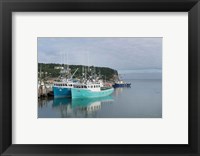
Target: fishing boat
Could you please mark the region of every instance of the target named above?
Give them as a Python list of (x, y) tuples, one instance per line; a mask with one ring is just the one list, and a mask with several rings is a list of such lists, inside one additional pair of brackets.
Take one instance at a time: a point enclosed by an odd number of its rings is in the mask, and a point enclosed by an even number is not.
[(123, 87), (131, 87), (131, 83), (127, 83), (121, 80), (120, 81), (116, 81), (113, 85), (114, 88)]
[(113, 87), (104, 87), (102, 83), (96, 82), (88, 82), (86, 83), (80, 83), (75, 84), (73, 88), (71, 89), (72, 99), (79, 98), (95, 98), (107, 96), (112, 94), (114, 90)]
[(73, 88), (73, 86), (76, 82), (72, 80), (68, 79), (64, 79), (60, 82), (54, 82), (53, 90), (54, 94), (54, 97), (71, 97), (71, 88)]
[(115, 88), (129, 87), (131, 87), (131, 83), (124, 82), (122, 79), (122, 75), (120, 75), (116, 74), (115, 77), (115, 81), (113, 85), (111, 85)]
[(53, 89), (53, 93), (55, 98), (60, 97), (71, 97), (71, 88), (73, 88), (74, 84), (78, 83), (77, 82), (77, 80), (73, 79), (74, 74), (77, 72), (78, 68), (77, 68), (75, 72), (71, 75), (70, 71), (71, 73), (71, 71), (69, 67), (66, 68), (68, 69), (64, 69), (60, 71), (61, 75), (64, 75), (64, 77), (60, 77), (60, 79), (54, 82)]

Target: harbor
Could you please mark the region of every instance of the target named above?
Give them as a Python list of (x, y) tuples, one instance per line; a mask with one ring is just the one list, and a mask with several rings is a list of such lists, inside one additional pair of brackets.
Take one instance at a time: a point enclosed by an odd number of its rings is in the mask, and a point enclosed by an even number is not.
[[(113, 93), (114, 89), (114, 88), (123, 87), (131, 87), (131, 83), (127, 83), (123, 81), (120, 79), (117, 71), (114, 71), (114, 73), (108, 73), (107, 79), (106, 80), (106, 75), (101, 74), (101, 70), (100, 69), (97, 75), (96, 71), (96, 67), (92, 66), (82, 66), (81, 70), (81, 74), (79, 74), (76, 78), (76, 74), (79, 69), (77, 67), (73, 73), (71, 73), (71, 67), (70, 69), (68, 64), (62, 64), (64, 65), (54, 66), (55, 71), (61, 70), (59, 72), (59, 76), (57, 77), (51, 77), (51, 72), (49, 75), (47, 71), (42, 71), (42, 65), (40, 65), (40, 70), (38, 73), (38, 98), (49, 97), (60, 98), (58, 97), (80, 98), (96, 98), (100, 97), (107, 96)], [(105, 79), (102, 78), (105, 77)]]

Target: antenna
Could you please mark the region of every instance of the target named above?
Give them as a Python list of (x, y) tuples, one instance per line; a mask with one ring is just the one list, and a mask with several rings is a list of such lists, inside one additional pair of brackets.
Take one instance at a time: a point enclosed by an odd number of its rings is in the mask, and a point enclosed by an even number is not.
[(68, 51), (67, 54), (67, 70), (69, 68), (68, 57)]
[(65, 70), (66, 58), (66, 53), (64, 51), (64, 68)]
[(61, 58), (60, 62), (62, 68), (62, 50), (60, 53), (60, 60)]
[(87, 59), (88, 69), (88, 73), (89, 71), (89, 52), (87, 50)]
[(41, 81), (42, 73), (41, 75), (42, 67), (42, 63), (40, 66), (40, 79)]

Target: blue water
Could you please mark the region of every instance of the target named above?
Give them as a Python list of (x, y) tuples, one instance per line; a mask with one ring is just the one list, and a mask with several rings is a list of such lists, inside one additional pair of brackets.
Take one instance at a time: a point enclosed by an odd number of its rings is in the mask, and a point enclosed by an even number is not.
[(40, 100), (38, 102), (38, 118), (162, 118), (162, 79), (133, 79), (131, 80), (126, 80), (126, 82), (131, 82), (131, 88), (119, 88), (115, 89), (113, 94), (111, 96), (107, 96), (102, 98), (82, 99), (58, 98), (52, 98)]

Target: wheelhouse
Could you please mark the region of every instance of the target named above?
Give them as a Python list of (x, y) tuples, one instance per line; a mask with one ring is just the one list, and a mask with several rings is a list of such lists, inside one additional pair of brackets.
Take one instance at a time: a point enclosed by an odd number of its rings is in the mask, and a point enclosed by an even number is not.
[(73, 87), (73, 84), (65, 83), (54, 83), (54, 86), (64, 86)]
[(73, 88), (100, 88), (100, 84), (77, 84), (73, 86), (75, 87)]

